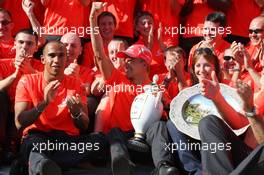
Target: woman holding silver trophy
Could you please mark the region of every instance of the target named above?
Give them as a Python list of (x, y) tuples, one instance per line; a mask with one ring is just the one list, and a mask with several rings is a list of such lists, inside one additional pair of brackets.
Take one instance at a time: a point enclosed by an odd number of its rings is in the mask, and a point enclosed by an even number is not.
[[(171, 121), (167, 122), (167, 127), (175, 145), (179, 146), (178, 155), (186, 170), (195, 174), (219, 174), (219, 175), (232, 173), (237, 175), (243, 173), (248, 173), (259, 174), (263, 173), (263, 154), (263, 139), (264, 134), (263, 119), (263, 115), (260, 111), (257, 115), (253, 101), (253, 94), (251, 89), (247, 84), (240, 81), (236, 81), (236, 92), (232, 88), (222, 91), (222, 85), (218, 83), (221, 79), (220, 70), (218, 62), (218, 58), (214, 55), (212, 50), (208, 48), (200, 48), (195, 51), (193, 62), (191, 69), (191, 74), (192, 82), (200, 89), (195, 91), (213, 102), (213, 106), (216, 108), (218, 116), (210, 114), (211, 109), (205, 108), (205, 104), (212, 108), (207, 101), (199, 96), (190, 100), (181, 106), (176, 106), (173, 99), (172, 103), (170, 116), (174, 123)], [(181, 115), (188, 125), (195, 125), (199, 124), (199, 137), (195, 137), (190, 131), (185, 131), (180, 127), (175, 127), (175, 112), (173, 108), (180, 108), (183, 110)], [(242, 133), (246, 129), (249, 123), (251, 126), (244, 135), (236, 136), (241, 133), (234, 130), (242, 128)], [(263, 108), (263, 103), (259, 101), (262, 95), (258, 95), (258, 103), (255, 102), (258, 108)], [(231, 91), (234, 95), (234, 102), (225, 96), (225, 91), (229, 96), (231, 93), (227, 91)], [(176, 98), (183, 97), (188, 89), (184, 89)], [(244, 49), (242, 54), (246, 62), (248, 60), (247, 55)], [(184, 149), (179, 149), (182, 144), (189, 145)], [(238, 100), (242, 108), (238, 110), (237, 105)], [(233, 47), (236, 56), (237, 49)], [(198, 157), (201, 150), (201, 159)], [(200, 104), (196, 102), (201, 99)], [(251, 154), (246, 160), (245, 158), (251, 153)], [(238, 95), (241, 99), (236, 99)], [(192, 147), (193, 144), (198, 147)], [(238, 169), (234, 170), (237, 165)], [(244, 162), (239, 165), (244, 159)], [(256, 149), (252, 152), (255, 147)]]

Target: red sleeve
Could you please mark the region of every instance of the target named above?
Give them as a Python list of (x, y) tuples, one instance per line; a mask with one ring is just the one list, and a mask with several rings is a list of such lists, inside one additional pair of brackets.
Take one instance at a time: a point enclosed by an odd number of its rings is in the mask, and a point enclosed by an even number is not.
[(83, 84), (84, 83), (92, 84), (92, 83), (94, 80), (95, 73), (90, 69), (86, 67), (82, 66), (80, 66), (80, 71), (79, 75), (80, 73), (80, 78)]
[(17, 86), (16, 89), (15, 103), (18, 102), (32, 102), (32, 100), (30, 96), (30, 92), (28, 91), (30, 91), (28, 87), (29, 87), (29, 82), (28, 80), (24, 75), (19, 81)]
[(109, 78), (105, 80), (105, 84), (112, 85), (114, 85), (119, 84), (123, 82), (129, 84), (131, 84), (129, 80), (118, 70), (117, 69), (113, 69), (111, 76), (110, 78), (109, 76)]

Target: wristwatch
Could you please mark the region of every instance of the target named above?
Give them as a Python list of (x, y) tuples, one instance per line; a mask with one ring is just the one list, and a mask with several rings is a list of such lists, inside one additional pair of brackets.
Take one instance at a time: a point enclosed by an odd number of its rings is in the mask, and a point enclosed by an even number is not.
[(245, 111), (245, 113), (246, 117), (250, 118), (254, 118), (252, 117), (256, 116), (256, 110), (255, 105), (252, 110), (253, 111), (247, 112), (249, 111)]
[(81, 111), (75, 115), (73, 114), (71, 114), (71, 117), (76, 120), (79, 120), (82, 114), (82, 111)]

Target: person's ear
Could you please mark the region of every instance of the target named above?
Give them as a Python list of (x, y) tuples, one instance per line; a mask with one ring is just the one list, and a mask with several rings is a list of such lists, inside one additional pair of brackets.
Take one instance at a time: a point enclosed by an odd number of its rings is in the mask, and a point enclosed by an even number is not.
[(45, 59), (43, 55), (40, 56), (41, 60), (41, 62), (44, 66), (45, 64)]

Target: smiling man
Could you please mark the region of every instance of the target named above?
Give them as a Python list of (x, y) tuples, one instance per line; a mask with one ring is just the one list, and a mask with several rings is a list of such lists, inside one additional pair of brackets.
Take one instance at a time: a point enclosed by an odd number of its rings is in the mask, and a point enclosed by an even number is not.
[[(91, 36), (92, 47), (95, 54), (95, 58), (101, 73), (105, 81), (106, 85), (113, 86), (134, 86), (130, 89), (136, 89), (136, 87), (143, 87), (144, 85), (151, 84), (151, 80), (149, 78), (149, 71), (152, 58), (151, 52), (147, 47), (142, 44), (135, 44), (129, 47), (124, 51), (118, 52), (116, 56), (124, 59), (124, 74), (119, 70), (115, 68), (110, 60), (103, 50), (103, 40), (100, 34), (92, 33)], [(107, 135), (110, 145), (111, 161), (112, 171), (114, 175), (130, 175), (134, 174), (132, 164), (130, 160), (128, 149), (126, 142), (133, 135), (134, 131), (130, 118), (130, 109), (134, 98), (141, 93), (135, 90), (121, 91), (123, 90), (115, 91), (113, 87), (111, 93), (115, 95), (109, 97), (112, 104), (111, 112), (108, 120), (104, 123), (107, 127)], [(178, 171), (176, 167), (174, 167), (174, 160), (170, 152), (164, 149), (164, 143), (169, 143), (168, 134), (165, 123), (161, 121), (157, 121), (150, 126), (146, 132), (146, 141), (151, 147), (152, 158), (156, 168), (154, 173), (161, 175), (177, 175)], [(90, 27), (97, 27), (96, 21), (104, 3), (97, 2), (93, 2), (90, 18)], [(121, 104), (123, 108), (120, 108)]]
[(0, 8), (0, 46), (0, 59), (3, 58), (13, 58), (15, 55), (15, 50), (13, 49), (14, 45), (14, 39), (12, 36), (12, 31), (14, 27), (14, 23), (12, 22), (11, 13), (8, 11), (2, 8)]
[[(32, 54), (33, 55), (37, 48), (37, 43), (38, 37), (34, 34), (32, 30), (26, 30), (21, 30), (16, 36), (14, 44), (15, 50), (15, 55), (13, 58), (5, 59), (0, 59), (0, 111), (4, 111), (3, 112), (0, 117), (0, 148), (3, 144), (5, 155), (11, 155), (17, 152), (17, 146), (19, 142), (18, 134), (15, 127), (14, 122), (14, 116), (13, 112), (16, 87), (21, 75), (26, 74), (34, 73), (38, 71), (43, 71), (43, 66), (40, 61), (32, 58)], [(10, 144), (15, 143), (17, 144)], [(1, 17), (1, 11), (0, 14)], [(0, 150), (1, 153), (1, 147)]]
[[(103, 147), (100, 140), (101, 136), (99, 134), (89, 135), (79, 135), (87, 129), (89, 121), (88, 112), (86, 105), (86, 97), (83, 90), (80, 86), (80, 80), (76, 78), (64, 75), (64, 71), (66, 64), (66, 49), (63, 43), (54, 41), (47, 44), (44, 48), (42, 59), (44, 66), (44, 72), (25, 76), (19, 81), (17, 90), (15, 108), (15, 120), (17, 128), (23, 131), (23, 137), (21, 151), (25, 164), (29, 163), (29, 175), (41, 174), (46, 175), (60, 175), (61, 171), (91, 157), (91, 153), (100, 153), (99, 149)], [(86, 144), (86, 150), (82, 152), (72, 150), (68, 145), (73, 145)], [(67, 145), (62, 149), (58, 146), (50, 150), (50, 142), (54, 145), (59, 144)], [(45, 149), (39, 147), (35, 149), (35, 145), (44, 145)], [(90, 149), (87, 149), (87, 145), (89, 145)], [(98, 157), (98, 154), (93, 155)]]
[[(103, 40), (104, 49), (107, 54), (108, 50), (108, 48), (107, 50), (108, 45), (112, 39), (113, 39), (116, 28), (116, 23), (117, 25), (116, 18), (112, 13), (108, 12), (102, 12), (98, 17), (97, 19), (98, 27), (100, 33)], [(87, 42), (84, 46), (82, 65), (92, 68), (95, 66), (94, 59), (94, 53), (92, 49), (92, 45), (90, 41), (88, 44)], [(96, 30), (96, 28), (93, 29)]]
[(224, 50), (228, 48), (231, 45), (225, 41), (222, 37), (225, 31), (228, 32), (224, 27), (226, 26), (226, 16), (222, 13), (218, 12), (215, 12), (208, 14), (205, 18), (203, 29), (203, 40), (197, 44), (193, 46), (190, 52), (189, 57), (188, 64), (189, 70), (192, 64), (193, 58), (193, 57), (195, 50), (202, 47), (203, 48), (207, 47), (213, 50), (215, 54), (221, 62), (223, 56)]
[(264, 53), (263, 52), (264, 45), (263, 41), (264, 37), (264, 17), (262, 16), (261, 16), (254, 18), (251, 22), (249, 28), (249, 33), (250, 43), (246, 48), (248, 51), (253, 64), (256, 71), (259, 72), (262, 70), (261, 66), (259, 61), (262, 59)]

